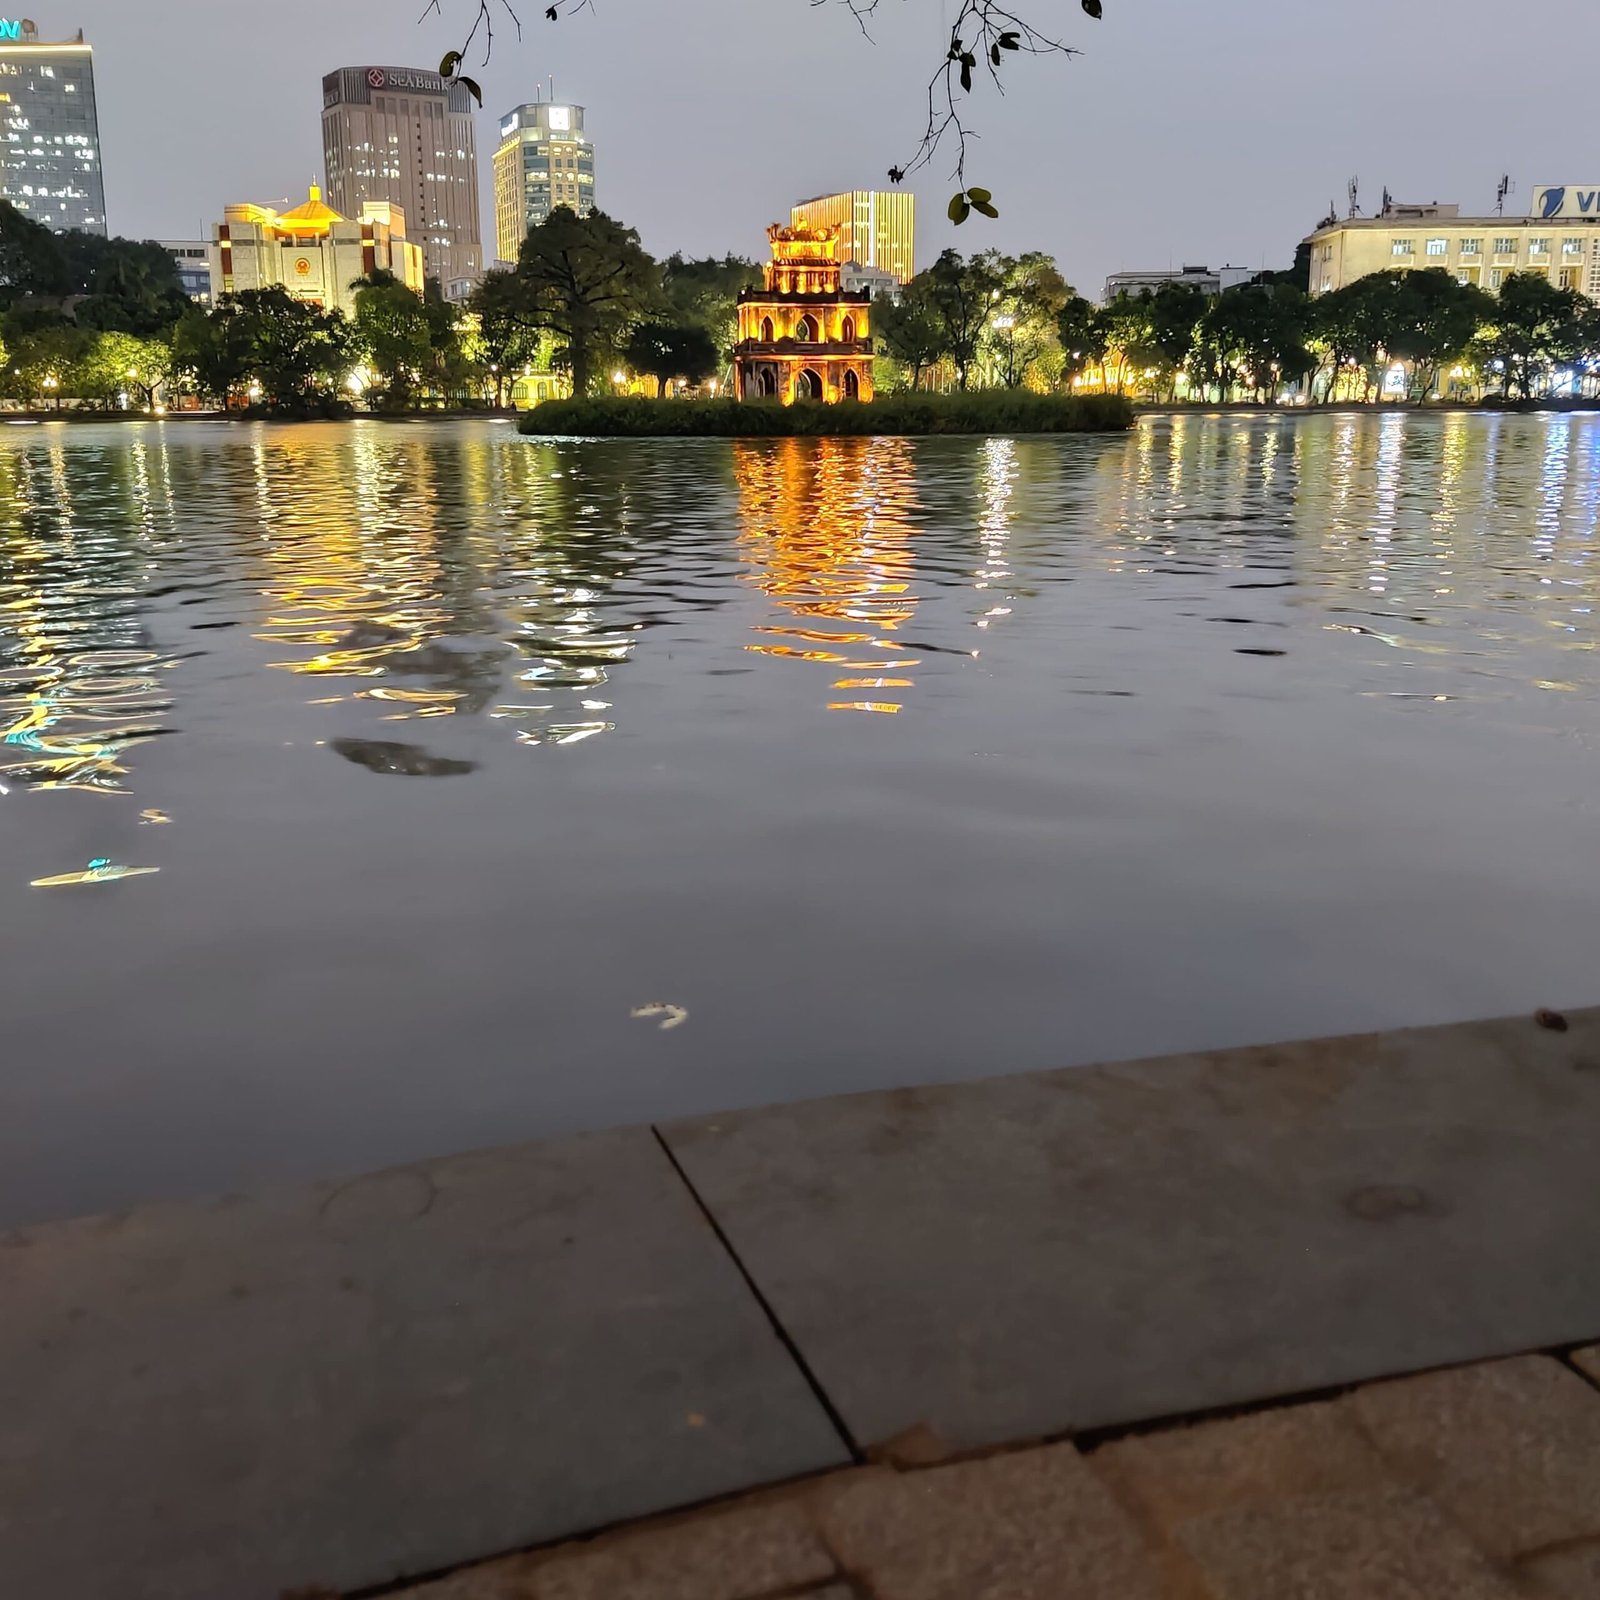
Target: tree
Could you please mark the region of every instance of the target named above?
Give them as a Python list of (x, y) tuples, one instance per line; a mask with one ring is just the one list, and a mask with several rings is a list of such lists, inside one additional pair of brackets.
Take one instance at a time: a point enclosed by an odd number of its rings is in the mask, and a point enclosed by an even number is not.
[(1002, 290), (1002, 277), (993, 253), (965, 258), (952, 249), (944, 250), (932, 266), (912, 279), (903, 296), (922, 308), (940, 330), (942, 352), (955, 365), (958, 389), (966, 390), (982, 342), (988, 330), (993, 304)]
[(364, 279), (356, 290), (353, 329), (353, 347), (371, 369), (379, 398), (387, 405), (396, 408), (407, 406), (435, 366), (434, 330), (424, 300), (390, 273)]
[(1057, 334), (1063, 356), (1063, 377), (1069, 384), (1090, 366), (1103, 362), (1108, 351), (1104, 324), (1097, 309), (1084, 297), (1074, 294), (1066, 302), (1057, 317)]
[(343, 316), (296, 298), (279, 286), (243, 291), (232, 297), (238, 333), (246, 352), (245, 375), (254, 376), (271, 408), (301, 409), (326, 396), (339, 382), (351, 355), (350, 329)]
[(1052, 255), (1032, 250), (1014, 258), (988, 253), (988, 258), (1000, 281), (999, 293), (991, 299), (992, 310), (985, 342), (997, 375), (1006, 388), (1020, 387), (1032, 372), (1036, 377), (1055, 376), (1036, 371), (1060, 351), (1055, 321), (1074, 292), (1059, 272)]
[(488, 374), (496, 408), (504, 407), (507, 382), (516, 369), (533, 361), (538, 355), (541, 335), (526, 323), (524, 289), (515, 271), (491, 270), (478, 282), (469, 301), (470, 312), (477, 318), (476, 337), (478, 356)]
[(1494, 299), (1476, 286), (1462, 284), (1443, 268), (1401, 272), (1384, 307), (1391, 321), (1382, 341), (1389, 355), (1410, 363), (1412, 388), (1418, 405), (1435, 388), (1441, 365), (1460, 356), (1494, 314)]
[(198, 306), (190, 305), (178, 319), (171, 333), (172, 368), (175, 374), (191, 381), (199, 394), (213, 399), (226, 409), (233, 394), (244, 384), (252, 360), (251, 321), (236, 298), (226, 298), (209, 314)]
[(687, 258), (675, 253), (662, 264), (662, 292), (676, 322), (701, 326), (713, 337), (722, 360), (729, 360), (737, 337), (737, 305), (740, 292), (759, 286), (763, 281), (762, 269), (753, 261), (729, 254), (721, 258)]
[(1195, 352), (1191, 362), (1203, 384), (1215, 384), (1223, 400), (1239, 385), (1254, 391), (1258, 399), (1266, 399), (1282, 382), (1297, 379), (1313, 368), (1315, 360), (1306, 347), (1310, 315), (1305, 296), (1289, 286), (1250, 284), (1211, 297), (1196, 329)]
[(146, 409), (154, 408), (156, 391), (169, 379), (172, 369), (172, 349), (164, 340), (147, 339), (115, 329), (90, 334), (75, 370), (76, 391), (82, 398), (96, 400), (110, 408), (124, 395), (139, 397)]
[(1542, 272), (1514, 273), (1505, 279), (1491, 318), (1476, 342), (1482, 358), (1504, 372), (1506, 396), (1532, 397), (1541, 378), (1552, 365), (1566, 365), (1576, 360), (1585, 343), (1585, 314), (1588, 303), (1577, 291), (1552, 285)]
[(563, 349), (575, 396), (589, 393), (598, 354), (620, 343), (628, 326), (653, 310), (660, 299), (660, 270), (641, 246), (637, 233), (598, 211), (580, 219), (570, 208), (560, 207), (526, 235), (516, 271), (522, 289), (521, 316), (527, 330), (550, 330)]
[(675, 377), (696, 385), (718, 371), (721, 359), (716, 341), (705, 328), (694, 324), (648, 322), (639, 325), (630, 336), (623, 353), (625, 363), (635, 371), (656, 378), (658, 398), (664, 395), (667, 382)]
[(942, 322), (934, 315), (920, 291), (914, 293), (909, 287), (898, 300), (888, 295), (880, 295), (874, 299), (871, 322), (883, 352), (910, 369), (910, 388), (918, 389), (924, 369), (936, 364), (945, 355), (945, 336)]

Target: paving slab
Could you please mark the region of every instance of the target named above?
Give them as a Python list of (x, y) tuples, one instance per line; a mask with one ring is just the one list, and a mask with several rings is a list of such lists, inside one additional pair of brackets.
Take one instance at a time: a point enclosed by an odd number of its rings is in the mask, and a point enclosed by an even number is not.
[(68, 1600), (265, 1600), (297, 1585), (352, 1589), (422, 1573), (842, 1463), (847, 1454), (770, 1325), (648, 1130), (637, 1130), (471, 1155), (255, 1198), (166, 1205), (26, 1230), (0, 1243), (0, 1594)]
[(1384, 1461), (1353, 1421), (1336, 1405), (1326, 1403), (1291, 1406), (1126, 1437), (1096, 1449), (1088, 1459), (1124, 1499), (1164, 1527), (1219, 1511), (1300, 1494), (1321, 1494), (1372, 1486), (1387, 1477)]
[(533, 1573), (532, 1595), (538, 1600), (718, 1600), (748, 1600), (821, 1582), (837, 1575), (834, 1562), (798, 1505), (791, 1503), (743, 1508), (698, 1518), (679, 1526), (624, 1535), (591, 1548), (559, 1553)]
[(1600, 1255), (1593, 1243), (1600, 1188), (1600, 1011), (1570, 1012), (1563, 1032), (1520, 1018), (853, 1097), (680, 1122), (663, 1130), (672, 1150), (859, 1443), (870, 1446), (923, 1423), (959, 1449), (1195, 1411), (1592, 1338), (1600, 1322)]
[(1545, 1356), (1530, 1356), (1414, 1376), (1364, 1387), (1341, 1403), (1372, 1440), (1393, 1473), (1425, 1492), (1454, 1518), (1481, 1548), (1502, 1559), (1560, 1543), (1600, 1539), (1600, 1392), (1564, 1364)]
[(1070, 1444), (903, 1474), (863, 1475), (833, 1494), (818, 1494), (813, 1503), (819, 1526), (844, 1568), (878, 1600), (1163, 1600), (1168, 1592), (1140, 1530)]
[(1198, 1567), (1211, 1600), (1449, 1600), (1517, 1600), (1520, 1592), (1476, 1551), (1434, 1505), (1412, 1492), (1394, 1486), (1322, 1496), (1299, 1496), (1198, 1519), (1179, 1528), (1178, 1538)]

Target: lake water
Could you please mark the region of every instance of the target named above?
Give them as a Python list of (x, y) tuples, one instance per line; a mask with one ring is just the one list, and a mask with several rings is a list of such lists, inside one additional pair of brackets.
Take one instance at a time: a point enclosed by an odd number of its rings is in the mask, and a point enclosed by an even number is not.
[[(1124, 437), (1000, 440), (531, 442), (502, 423), (0, 427), (0, 920), (5, 1014), (0, 1076), (0, 1222), (337, 1172), (491, 1143), (771, 1100), (1600, 1000), (1600, 712), (1596, 692), (1600, 415), (1149, 418)], [(155, 872), (37, 889), (94, 861)]]

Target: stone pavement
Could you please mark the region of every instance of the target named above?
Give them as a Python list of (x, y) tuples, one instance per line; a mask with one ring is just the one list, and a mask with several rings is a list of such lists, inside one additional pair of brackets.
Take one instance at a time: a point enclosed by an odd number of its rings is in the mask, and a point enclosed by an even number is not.
[(1558, 1355), (1531, 1355), (1365, 1385), (1332, 1397), (1191, 1423), (1167, 1423), (1099, 1442), (1063, 1442), (920, 1466), (876, 1465), (835, 1473), (702, 1512), (471, 1568), (396, 1594), (399, 1600), (994, 1600), (1595, 1600), (1600, 1594), (1600, 1391), (1581, 1374), (1600, 1374), (1600, 1346)]
[[(534, 1585), (533, 1595), (745, 1600), (834, 1589), (883, 1597), (1186, 1596), (1204, 1600), (1416, 1600), (1590, 1581), (1600, 1478), (1592, 1387), (1600, 1312), (1600, 1011), (1300, 1043), (834, 1099), (481, 1152), (251, 1197), (167, 1202), (0, 1234), (0, 1600), (271, 1600), (287, 1590), (370, 1592), (787, 1483), (810, 1486), (706, 1521), (460, 1579)], [(1336, 1392), (1338, 1400), (1167, 1433), (1168, 1420)]]

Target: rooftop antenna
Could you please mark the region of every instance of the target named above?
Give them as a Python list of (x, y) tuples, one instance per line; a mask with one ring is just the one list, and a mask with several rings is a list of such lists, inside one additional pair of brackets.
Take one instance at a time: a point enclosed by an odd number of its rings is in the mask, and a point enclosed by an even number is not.
[(1386, 185), (1382, 191), (1381, 206), (1381, 210), (1380, 214), (1386, 214), (1390, 211), (1392, 204), (1392, 195)]
[(1359, 196), (1359, 178), (1353, 175), (1347, 182), (1348, 216), (1352, 219), (1360, 215)]
[(1501, 177), (1497, 186), (1495, 209), (1496, 215), (1503, 215), (1505, 202), (1514, 186), (1510, 177), (1507, 173)]

